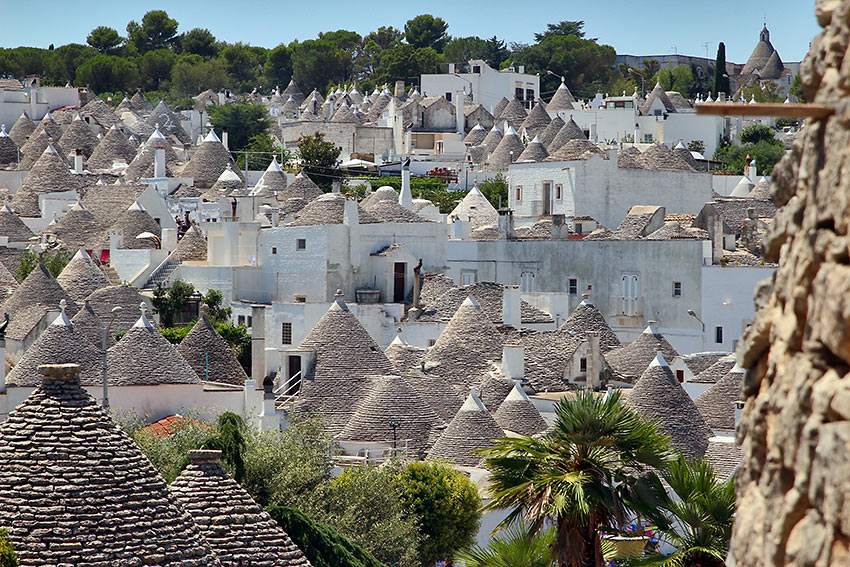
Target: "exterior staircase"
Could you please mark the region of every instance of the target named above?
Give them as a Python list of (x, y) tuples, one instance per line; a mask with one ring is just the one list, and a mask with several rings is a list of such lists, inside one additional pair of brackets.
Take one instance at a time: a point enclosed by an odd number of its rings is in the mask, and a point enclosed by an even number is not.
[(156, 268), (152, 273), (145, 284), (142, 288), (143, 293), (146, 291), (151, 292), (155, 289), (157, 284), (161, 283), (163, 284), (167, 283), (170, 277), (180, 264), (180, 261), (172, 261), (166, 260)]

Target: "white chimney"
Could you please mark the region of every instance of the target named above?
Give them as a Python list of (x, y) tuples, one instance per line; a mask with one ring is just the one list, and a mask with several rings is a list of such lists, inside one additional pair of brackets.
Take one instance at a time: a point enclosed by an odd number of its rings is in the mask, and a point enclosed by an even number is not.
[(412, 194), (410, 184), (410, 176), (409, 159), (404, 162), (402, 167), (401, 184), (401, 190), (398, 201), (400, 205), (409, 210), (412, 210)]
[(464, 240), (464, 225), (462, 220), (458, 217), (454, 217), (451, 224), (451, 239), (458, 240)]
[(448, 66), (448, 73), (450, 74), (454, 74), (455, 72), (455, 64), (453, 63), (449, 63)]
[(154, 152), (154, 178), (166, 178), (166, 171), (165, 146), (156, 146)]
[(748, 175), (751, 180), (756, 180), (757, 176), (757, 164), (755, 159), (754, 158), (748, 168)]
[(74, 173), (79, 174), (83, 174), (83, 155), (79, 149), (75, 151), (74, 160)]
[(736, 401), (733, 402), (735, 409), (735, 425), (736, 431), (740, 422), (745, 402), (743, 401)]
[(341, 181), (338, 179), (334, 179), (332, 182), (332, 193), (337, 194), (341, 194)]
[(517, 285), (506, 285), (503, 289), (503, 306), (502, 310), (503, 324), (519, 329), (521, 326), (521, 306), (520, 287)]
[(456, 93), (456, 100), (455, 104), (456, 110), (456, 132), (462, 134), (465, 132), (465, 116), (464, 112), (465, 94), (463, 90), (458, 90)]
[(514, 380), (521, 380), (524, 376), (524, 347), (519, 345), (505, 345), (503, 348), (502, 363), (501, 367), (502, 373)]
[(511, 209), (499, 209), (498, 212), (499, 215), (497, 229), (498, 237), (501, 239), (511, 239), (515, 238), (514, 221), (512, 216), (513, 212)]
[(279, 208), (274, 208), (271, 212), (271, 218), (272, 226), (274, 227), (278, 227), (279, 225), (279, 220), (280, 212)]
[(264, 339), (265, 321), (265, 306), (256, 304), (252, 306), (251, 340), (252, 358), (252, 371), (251, 378), (255, 383), (255, 387), (262, 390), (266, 374), (265, 361), (265, 343)]
[(588, 346), (588, 350), (586, 354), (586, 384), (588, 388), (597, 389), (600, 385), (600, 381), (599, 377), (600, 371), (600, 333), (597, 331), (586, 331)]
[(221, 141), (225, 149), (229, 149), (228, 142), (229, 138), (227, 130), (223, 130), (222, 135), (222, 139)]

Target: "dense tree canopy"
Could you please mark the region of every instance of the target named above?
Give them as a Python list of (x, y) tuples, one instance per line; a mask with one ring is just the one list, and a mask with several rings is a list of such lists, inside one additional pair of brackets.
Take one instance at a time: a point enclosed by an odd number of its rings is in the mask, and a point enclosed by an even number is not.
[(448, 23), (441, 18), (433, 16), (429, 14), (422, 14), (408, 21), (405, 25), (405, 37), (408, 43), (417, 48), (431, 48), (440, 53), (450, 37), (447, 35)]
[(213, 106), (208, 109), (210, 121), (213, 125), (218, 136), (221, 137), (224, 130), (228, 130), (229, 144), (230, 150), (237, 151), (248, 145), (252, 137), (267, 130), (269, 123), (269, 118), (265, 108), (261, 105), (251, 104), (229, 104), (220, 106)]
[(91, 31), (87, 38), (88, 45), (101, 53), (112, 55), (118, 52), (124, 40), (115, 29), (105, 26), (99, 26)]
[(144, 15), (140, 24), (134, 21), (129, 22), (126, 29), (129, 40), (141, 54), (150, 50), (167, 48), (173, 44), (178, 28), (178, 22), (170, 17), (164, 10), (154, 10), (148, 12)]

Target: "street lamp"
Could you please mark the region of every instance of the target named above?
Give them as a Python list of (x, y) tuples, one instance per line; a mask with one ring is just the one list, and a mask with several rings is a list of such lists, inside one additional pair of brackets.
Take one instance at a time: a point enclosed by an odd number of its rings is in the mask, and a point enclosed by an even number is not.
[(107, 326), (103, 328), (101, 337), (102, 339), (103, 387), (103, 397), (102, 406), (105, 410), (109, 410), (108, 389), (107, 356), (107, 342), (109, 330), (117, 317), (122, 313), (123, 309), (121, 306), (114, 306), (111, 311), (111, 316)]
[(688, 315), (689, 315), (695, 318), (701, 325), (703, 334), (705, 331), (705, 324), (695, 312), (694, 310), (691, 309), (687, 310)]
[(640, 73), (639, 73), (634, 69), (630, 67), (629, 66), (628, 71), (631, 73), (636, 75), (640, 77), (641, 81), (641, 94), (642, 98), (645, 94), (644, 83), (644, 76)]

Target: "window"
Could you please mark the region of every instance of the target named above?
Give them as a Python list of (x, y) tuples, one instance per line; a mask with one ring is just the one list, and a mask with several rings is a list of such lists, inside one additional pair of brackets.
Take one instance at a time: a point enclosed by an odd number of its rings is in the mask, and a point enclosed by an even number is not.
[(239, 315), (237, 318), (237, 325), (245, 325), (245, 316), (243, 315)]
[(555, 187), (555, 199), (558, 200), (562, 200), (563, 198), (563, 188), (561, 184), (556, 184)]
[(428, 347), (434, 346), (435, 342), (436, 344), (436, 339), (428, 339), (427, 342)]
[(521, 292), (534, 292), (534, 276), (533, 272), (521, 272)]
[(477, 270), (461, 270), (461, 285), (469, 285), (477, 282)]
[(154, 220), (158, 225), (161, 225), (161, 219), (159, 217), (155, 217)]
[(715, 341), (718, 345), (723, 343), (723, 327), (718, 325), (715, 329)]
[(515, 98), (520, 101), (523, 101), (524, 93), (524, 89), (521, 87), (516, 87), (515, 90)]
[(299, 250), (306, 250), (306, 239), (299, 238), (296, 242), (296, 249)]
[(288, 322), (283, 322), (281, 327), (282, 333), (282, 337), (281, 342), (285, 345), (292, 345), (292, 323)]
[(586, 372), (587, 370), (587, 360), (585, 357), (581, 357), (583, 358), (580, 358), (580, 365), (579, 371), (582, 372)]
[(252, 316), (247, 316), (247, 327), (250, 328), (252, 327)]
[(644, 137), (643, 142), (646, 143), (651, 143), (653, 142), (653, 138), (652, 134), (644, 134)]
[(295, 294), (294, 299), (296, 303), (306, 303), (306, 296), (302, 295), (296, 295)]
[(274, 255), (278, 254), (277, 253), (277, 247), (272, 247), (271, 252)]
[(583, 234), (583, 225), (580, 223), (575, 223), (575, 231), (579, 234)]
[(475, 74), (480, 74), (481, 72), (481, 67), (478, 65), (474, 65), (472, 68), (472, 72)]
[(571, 278), (569, 279), (568, 280), (568, 291), (570, 295), (577, 295), (578, 288), (577, 287), (577, 279), (575, 278)]
[(535, 91), (532, 89), (526, 89), (525, 93), (526, 99), (526, 100), (530, 102), (535, 100)]
[(676, 370), (676, 376), (677, 380), (681, 383), (684, 382), (684, 370)]
[(639, 280), (637, 275), (633, 274), (626, 274), (622, 276), (623, 292), (623, 296), (622, 313), (625, 315), (638, 315), (638, 288)]
[(521, 201), (522, 191), (522, 187), (518, 185), (518, 186), (515, 187), (515, 200), (517, 201)]
[(445, 95), (445, 99), (450, 102), (452, 101), (452, 93), (450, 92), (446, 92)]
[(681, 282), (675, 281), (674, 281), (672, 285), (672, 295), (673, 297), (678, 298), (682, 296), (682, 286)]

